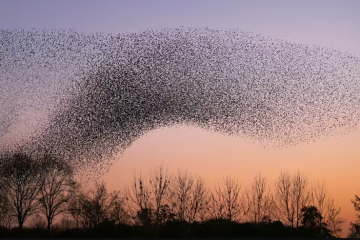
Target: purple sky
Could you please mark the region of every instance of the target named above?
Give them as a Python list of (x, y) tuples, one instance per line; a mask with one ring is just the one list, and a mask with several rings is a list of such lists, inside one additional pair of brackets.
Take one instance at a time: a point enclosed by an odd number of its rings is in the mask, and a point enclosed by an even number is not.
[(43, 29), (71, 28), (81, 31), (92, 32), (96, 31), (107, 32), (127, 32), (166, 28), (182, 27), (206, 27), (223, 29), (236, 28), (252, 31), (266, 35), (290, 40), (294, 42), (325, 45), (360, 56), (360, 48), (357, 43), (360, 42), (360, 1), (354, 0), (335, 1), (329, 0), (307, 1), (251, 1), (227, 0), (223, 1), (203, 0), (191, 1), (187, 0), (175, 1), (162, 0), (152, 1), (143, 1), (133, 0), (129, 1), (111, 0), (100, 1), (88, 0), (84, 1), (78, 0), (74, 1), (68, 0), (57, 1), (47, 0), (20, 1), (16, 0), (2, 0), (0, 10), (0, 29), (7, 29), (21, 28), (28, 29), (34, 28)]

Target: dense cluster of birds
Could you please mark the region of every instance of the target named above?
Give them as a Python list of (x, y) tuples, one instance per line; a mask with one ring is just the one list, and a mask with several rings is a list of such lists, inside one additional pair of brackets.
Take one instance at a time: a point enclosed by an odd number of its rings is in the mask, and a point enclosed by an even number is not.
[[(105, 169), (110, 165), (113, 154), (124, 151), (137, 139), (152, 130), (176, 124), (197, 126), (204, 129), (242, 137), (276, 146), (285, 146), (312, 141), (322, 137), (341, 134), (357, 129), (360, 118), (360, 60), (355, 56), (327, 48), (292, 43), (238, 30), (216, 30), (204, 28), (181, 28), (120, 34), (81, 33), (70, 30), (42, 31), (0, 30), (0, 138), (8, 132), (17, 115), (21, 115), (22, 105), (45, 106), (48, 119), (38, 134), (18, 144), (30, 151), (50, 151), (70, 161), (77, 167), (88, 166)], [(19, 101), (20, 96), (26, 96), (25, 100)]]

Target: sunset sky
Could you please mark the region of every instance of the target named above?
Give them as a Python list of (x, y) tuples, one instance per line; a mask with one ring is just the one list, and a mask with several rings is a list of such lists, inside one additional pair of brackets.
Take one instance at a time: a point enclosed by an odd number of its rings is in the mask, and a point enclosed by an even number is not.
[[(239, 1), (181, 0), (177, 1), (161, 0), (154, 1), (84, 0), (41, 1), (37, 0), (28, 1), (0, 0), (0, 29), (50, 29), (68, 28), (83, 32), (100, 32), (119, 33), (182, 27), (206, 27), (218, 29), (240, 29), (261, 34), (265, 36), (287, 40), (294, 43), (325, 46), (360, 57), (360, 0), (334, 1), (329, 0), (307, 1), (302, 0), (296, 1)], [(241, 179), (244, 189), (249, 185), (256, 174), (261, 172), (271, 184), (281, 171), (302, 171), (311, 181), (324, 180), (327, 184), (329, 193), (342, 208), (342, 217), (346, 218), (348, 223), (343, 226), (346, 233), (350, 222), (354, 220), (355, 212), (350, 201), (356, 194), (360, 194), (360, 130), (346, 135), (324, 139), (319, 139), (315, 142), (281, 149), (265, 148), (244, 139), (209, 132), (192, 126), (175, 126), (170, 128), (160, 129), (151, 132), (136, 141), (122, 154), (117, 156), (118, 160), (103, 178), (110, 190), (121, 189), (130, 183), (135, 169), (146, 173), (156, 165), (162, 163), (175, 171), (179, 169), (188, 170), (205, 178), (210, 186), (227, 174), (236, 175)], [(11, 134), (18, 134), (15, 129)]]

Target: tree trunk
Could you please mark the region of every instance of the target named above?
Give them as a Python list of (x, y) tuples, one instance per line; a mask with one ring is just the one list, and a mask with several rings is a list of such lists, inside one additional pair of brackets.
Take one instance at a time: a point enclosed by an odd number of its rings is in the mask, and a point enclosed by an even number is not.
[(23, 223), (20, 219), (19, 221), (19, 229), (22, 230), (23, 228)]
[(52, 219), (48, 218), (47, 229), (48, 232), (50, 232), (51, 224), (51, 220)]

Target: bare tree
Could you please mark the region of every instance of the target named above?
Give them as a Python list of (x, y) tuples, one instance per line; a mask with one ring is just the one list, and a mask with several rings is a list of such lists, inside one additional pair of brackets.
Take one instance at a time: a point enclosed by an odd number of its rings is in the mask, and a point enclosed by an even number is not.
[(172, 201), (173, 210), (178, 220), (183, 221), (188, 221), (188, 220), (190, 216), (188, 216), (190, 206), (191, 196), (193, 190), (194, 184), (194, 177), (187, 171), (182, 173), (179, 169), (177, 174), (174, 178), (172, 182), (171, 188), (172, 194)]
[(166, 167), (165, 169), (162, 164), (157, 167), (156, 166), (152, 172), (150, 172), (150, 179), (149, 181), (152, 192), (154, 205), (155, 217), (155, 222), (157, 225), (163, 220), (160, 218), (160, 214), (161, 210), (165, 204), (169, 201), (171, 197), (170, 184), (171, 175), (168, 169)]
[(351, 223), (348, 236), (346, 237), (351, 238), (360, 238), (360, 225), (355, 223)]
[(104, 182), (94, 184), (95, 188), (90, 190), (86, 193), (81, 192), (75, 197), (70, 201), (69, 208), (70, 213), (76, 221), (77, 227), (82, 226), (82, 227), (91, 228), (96, 226), (103, 221), (110, 218), (109, 210), (111, 209), (110, 204), (110, 196), (107, 192), (106, 186)]
[(208, 202), (208, 193), (207, 189), (205, 185), (205, 181), (200, 177), (196, 177), (192, 192), (191, 197), (190, 203), (188, 208), (189, 212), (188, 216), (189, 216), (188, 220), (189, 222), (193, 222), (197, 220), (203, 220), (205, 214), (206, 214), (205, 209)]
[(272, 212), (274, 202), (270, 193), (270, 190), (267, 185), (266, 179), (259, 173), (254, 179), (251, 188), (246, 191), (246, 207), (245, 214), (249, 220), (255, 223), (265, 222), (270, 220)]
[(183, 172), (179, 170), (177, 174), (173, 179), (171, 186), (171, 201), (172, 211), (177, 219), (181, 222), (187, 237), (190, 230), (191, 225), (188, 223), (193, 223), (196, 219), (201, 218), (201, 214), (204, 210), (206, 198), (206, 193), (205, 184), (203, 179), (199, 177), (195, 177), (187, 171)]
[[(356, 218), (355, 222), (351, 222), (350, 225), (350, 230), (349, 237), (354, 238), (360, 238), (360, 214), (356, 214)], [(356, 195), (355, 194), (355, 198), (351, 200), (352, 203), (356, 212), (359, 213), (360, 211), (360, 197)]]
[(210, 193), (208, 201), (207, 209), (208, 211), (208, 218), (213, 219), (223, 219), (225, 218), (224, 213), (225, 206), (222, 200), (222, 199), (221, 195), (217, 194), (217, 191), (213, 190)]
[(113, 221), (117, 224), (121, 223), (124, 224), (130, 224), (131, 217), (125, 207), (126, 203), (125, 202), (125, 197), (121, 196), (121, 193), (118, 191), (110, 194), (109, 213), (109, 220)]
[(212, 218), (219, 219), (226, 219), (230, 221), (239, 221), (241, 215), (243, 211), (243, 205), (240, 193), (241, 187), (241, 183), (236, 177), (226, 176), (221, 184), (219, 182), (214, 191), (210, 196), (210, 201), (209, 208)]
[(37, 198), (39, 194), (41, 181), (43, 172), (37, 161), (25, 154), (19, 153), (3, 155), (0, 159), (0, 183), (1, 187), (0, 189), (1, 193), (10, 208), (13, 215), (17, 220), (19, 228), (22, 229), (23, 225), (27, 218), (39, 210), (40, 204)]
[(79, 186), (74, 193), (74, 195), (69, 201), (68, 206), (68, 210), (66, 213), (67, 216), (67, 213), (74, 219), (75, 225), (76, 228), (85, 227), (87, 226), (86, 219), (86, 217), (84, 217), (82, 205), (83, 201), (86, 197), (84, 195), (86, 194), (81, 190), (81, 186)]
[(100, 182), (102, 183), (96, 183), (95, 188), (95, 189), (90, 190), (88, 194), (82, 199), (82, 204), (83, 212), (85, 216), (90, 224), (91, 227), (94, 227), (103, 221), (108, 217), (109, 204), (108, 202), (109, 196), (107, 192), (106, 186), (104, 182)]
[(290, 225), (292, 227), (298, 227), (300, 223), (301, 217), (301, 211), (302, 207), (308, 203), (309, 199), (308, 182), (306, 177), (302, 173), (298, 172), (292, 175), (287, 172), (281, 172), (278, 178), (275, 183), (275, 194), (274, 192), (276, 214), (279, 220)]
[(41, 205), (41, 209), (47, 220), (47, 230), (50, 231), (51, 224), (52, 224), (54, 217), (68, 210), (67, 205), (69, 201), (74, 195), (74, 190), (77, 185), (73, 178), (73, 172), (70, 166), (63, 162), (59, 162), (53, 157), (48, 155), (44, 157), (43, 162), (46, 168), (46, 172), (43, 177), (40, 186), (40, 197), (39, 201)]
[(276, 212), (277, 216), (282, 222), (287, 223), (292, 227), (294, 227), (295, 217), (295, 194), (293, 182), (290, 174), (289, 173), (281, 172), (278, 178), (275, 183), (275, 191), (274, 196), (276, 204)]
[(317, 208), (322, 216), (323, 216), (322, 223), (325, 223), (334, 236), (340, 236), (342, 231), (342, 225), (346, 220), (340, 217), (341, 208), (336, 205), (334, 199), (329, 197), (327, 188), (324, 179), (322, 182), (318, 181), (314, 184), (312, 188), (311, 199), (313, 205)]
[(295, 209), (296, 223), (296, 228), (297, 226), (298, 228), (301, 223), (302, 214), (301, 209), (308, 204), (310, 198), (309, 197), (308, 184), (308, 180), (306, 176), (298, 171), (295, 175), (294, 174), (292, 179), (293, 183), (293, 189)]
[(311, 197), (312, 205), (313, 205), (318, 209), (319, 213), (323, 216), (325, 216), (325, 214), (327, 203), (327, 189), (326, 185), (324, 181), (320, 182), (321, 181), (317, 181), (312, 187)]
[(325, 221), (329, 229), (334, 236), (340, 238), (341, 236), (342, 230), (342, 226), (346, 221), (345, 219), (340, 217), (341, 207), (338, 207), (335, 203), (334, 198), (332, 198), (328, 201), (327, 210), (327, 215)]
[(139, 222), (144, 225), (145, 224), (150, 224), (152, 220), (151, 212), (152, 206), (150, 199), (151, 193), (145, 181), (140, 173), (138, 177), (134, 172), (133, 180), (130, 188), (126, 188), (126, 201), (128, 210), (130, 214), (135, 222)]
[(11, 206), (10, 208), (9, 203), (6, 198), (7, 197), (0, 196), (0, 227), (3, 228), (10, 229), (14, 221), (14, 218), (11, 211)]

